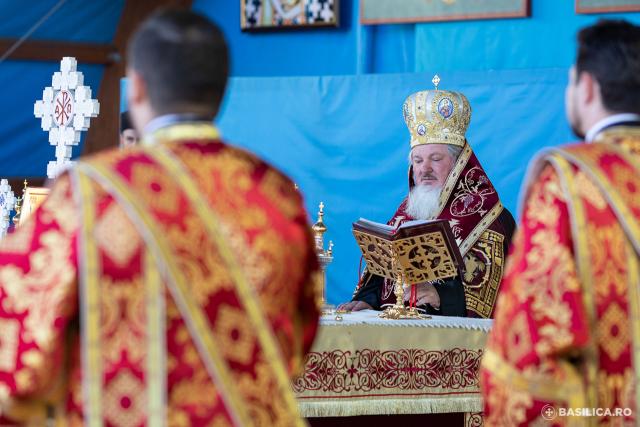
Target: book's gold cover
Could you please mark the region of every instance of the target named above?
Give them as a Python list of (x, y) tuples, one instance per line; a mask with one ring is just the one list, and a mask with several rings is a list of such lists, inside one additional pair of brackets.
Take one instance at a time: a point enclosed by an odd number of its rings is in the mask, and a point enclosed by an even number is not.
[(361, 250), (369, 272), (390, 279), (395, 279), (400, 275), (406, 284), (415, 284), (454, 277), (459, 274), (459, 270), (462, 266), (460, 253), (446, 221), (435, 221), (430, 223), (398, 230), (396, 233), (384, 233), (357, 222), (353, 226), (353, 234)]
[(27, 187), (24, 194), (24, 198), (21, 209), (19, 224), (23, 224), (26, 220), (42, 203), (47, 197), (49, 195), (50, 189), (45, 187)]

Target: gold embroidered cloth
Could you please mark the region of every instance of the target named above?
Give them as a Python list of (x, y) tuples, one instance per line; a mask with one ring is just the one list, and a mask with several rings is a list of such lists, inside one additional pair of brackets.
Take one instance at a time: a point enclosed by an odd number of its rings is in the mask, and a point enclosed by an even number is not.
[(250, 154), (223, 144), (211, 124), (171, 126), (154, 135), (155, 145), (122, 151), (108, 151), (80, 162), (71, 174), (59, 178), (44, 205), (0, 245), (0, 426), (28, 419), (35, 425), (45, 425), (45, 418), (56, 417), (60, 424), (125, 427), (155, 426), (302, 425), (288, 376), (296, 371), (316, 332), (317, 315), (311, 277), (317, 270), (316, 254), (301, 198), (288, 178)]
[(437, 316), (424, 320), (381, 320), (376, 311), (363, 311), (344, 315), (344, 321), (336, 321), (331, 315), (322, 317), (318, 336), (306, 360), (303, 374), (293, 382), (302, 415), (306, 417), (328, 417), (389, 414), (419, 414), (481, 411), (482, 406), (479, 392), (478, 371), (487, 333), (493, 320)]
[[(640, 272), (638, 258), (640, 249), (640, 128), (613, 127), (604, 132), (597, 143), (575, 145), (549, 151), (540, 157), (534, 169), (519, 228), (513, 245), (493, 328), (482, 365), (482, 382), (485, 399), (485, 424), (492, 426), (547, 425), (636, 425), (640, 388), (637, 383), (640, 368)], [(570, 415), (583, 408), (591, 409), (592, 416), (561, 416), (561, 410)]]

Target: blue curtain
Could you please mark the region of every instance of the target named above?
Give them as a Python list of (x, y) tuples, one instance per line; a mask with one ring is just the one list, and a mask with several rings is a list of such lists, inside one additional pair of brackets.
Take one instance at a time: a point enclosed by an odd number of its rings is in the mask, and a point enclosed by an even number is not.
[[(328, 269), (328, 301), (334, 304), (349, 299), (356, 283), (360, 253), (351, 233), (351, 223), (361, 217), (386, 222), (407, 192), (407, 158), (409, 150), (409, 135), (402, 118), (401, 107), (405, 97), (415, 91), (431, 88), (432, 74), (413, 73), (352, 76), (273, 78), (232, 78), (218, 123), (227, 142), (252, 150), (286, 172), (300, 187), (305, 197), (310, 220), (315, 221), (319, 202), (324, 201), (328, 230), (326, 240), (333, 240), (335, 259)], [(442, 75), (441, 89), (461, 91), (468, 97), (473, 110), (468, 139), (493, 182), (506, 206), (515, 214), (516, 200), (527, 162), (541, 147), (568, 142), (572, 138), (565, 119), (563, 95), (567, 77), (567, 69), (538, 69), (502, 71), (470, 71)]]
[[(6, 60), (0, 64), (0, 82), (3, 88), (3, 100), (0, 105), (0, 178), (22, 176), (45, 177), (48, 162), (55, 159), (55, 148), (48, 143), (48, 134), (41, 130), (40, 121), (33, 116), (34, 101), (41, 99), (44, 87), (51, 86), (53, 72), (61, 70), (59, 61), (36, 61)], [(111, 43), (122, 11), (124, 0), (94, 0), (89, 2), (81, 0), (68, 0), (60, 7), (29, 36), (29, 40), (51, 40), (90, 43)], [(6, 0), (0, 0), (0, 37), (14, 39), (22, 37), (42, 18), (58, 4), (58, 0), (40, 0), (26, 3)], [(80, 63), (77, 70), (84, 73), (84, 84), (92, 89), (93, 98), (97, 98), (105, 66)], [(79, 146), (72, 149), (74, 158), (78, 157), (82, 149), (82, 141)]]

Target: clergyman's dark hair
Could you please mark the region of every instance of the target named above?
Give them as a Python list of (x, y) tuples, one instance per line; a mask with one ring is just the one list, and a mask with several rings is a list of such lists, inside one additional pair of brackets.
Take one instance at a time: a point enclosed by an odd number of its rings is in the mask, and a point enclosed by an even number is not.
[(623, 112), (640, 113), (640, 27), (623, 20), (603, 20), (591, 26), (583, 28), (578, 34), (578, 51), (576, 65), (578, 76), (585, 71), (591, 74), (599, 83), (604, 106), (611, 112)]
[(134, 129), (133, 125), (130, 118), (128, 111), (125, 111), (120, 113), (120, 133), (128, 129)]
[(127, 57), (128, 65), (141, 75), (146, 84), (151, 106), (157, 114), (190, 112), (195, 107), (200, 111), (210, 112), (212, 116), (216, 114), (225, 90), (228, 74), (228, 50), (223, 34), (217, 26), (203, 16), (191, 11), (182, 9), (163, 9), (155, 13), (142, 23), (129, 42)]

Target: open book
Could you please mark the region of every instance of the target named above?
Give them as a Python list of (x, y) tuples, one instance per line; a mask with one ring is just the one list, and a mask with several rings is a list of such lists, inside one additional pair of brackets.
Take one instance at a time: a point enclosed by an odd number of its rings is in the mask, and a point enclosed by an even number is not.
[(418, 220), (406, 222), (397, 228), (384, 224), (361, 218), (353, 224), (353, 233), (367, 263), (367, 267), (370, 272), (393, 280), (400, 275), (406, 283), (420, 283), (433, 280), (450, 278), (460, 274), (463, 265), (461, 254), (451, 231), (448, 221), (440, 219), (432, 220)]

